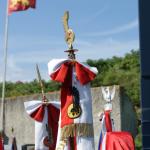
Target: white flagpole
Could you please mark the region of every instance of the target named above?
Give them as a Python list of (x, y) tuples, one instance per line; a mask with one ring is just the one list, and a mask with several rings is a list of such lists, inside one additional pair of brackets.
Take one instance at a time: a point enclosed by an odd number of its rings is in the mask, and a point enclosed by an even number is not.
[(1, 116), (2, 122), (1, 120), (2, 125), (1, 123), (2, 132), (4, 133), (5, 129), (5, 88), (6, 78), (7, 62), (7, 57), (8, 41), (8, 20), (9, 22), (8, 14), (9, 0), (7, 0), (6, 7), (6, 13), (5, 24), (5, 28), (4, 43), (4, 66), (3, 77), (2, 92), (2, 101), (1, 105), (2, 103), (1, 108), (2, 108), (1, 111)]

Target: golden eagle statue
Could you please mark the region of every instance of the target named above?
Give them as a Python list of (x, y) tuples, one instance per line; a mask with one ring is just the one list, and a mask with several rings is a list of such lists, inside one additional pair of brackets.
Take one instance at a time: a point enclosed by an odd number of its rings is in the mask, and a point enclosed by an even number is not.
[(64, 14), (63, 18), (63, 22), (65, 34), (65, 40), (68, 45), (69, 49), (73, 49), (73, 47), (72, 43), (73, 43), (75, 38), (75, 34), (71, 28), (70, 29), (68, 24), (69, 16), (69, 11), (66, 11)]

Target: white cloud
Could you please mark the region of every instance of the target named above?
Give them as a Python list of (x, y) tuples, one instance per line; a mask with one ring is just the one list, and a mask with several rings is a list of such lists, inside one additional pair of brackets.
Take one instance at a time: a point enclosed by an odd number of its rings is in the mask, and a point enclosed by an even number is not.
[(136, 19), (126, 24), (116, 27), (112, 29), (108, 29), (107, 31), (97, 32), (89, 33), (85, 35), (87, 36), (110, 36), (111, 35), (120, 33), (125, 32), (127, 31), (138, 27), (138, 19)]

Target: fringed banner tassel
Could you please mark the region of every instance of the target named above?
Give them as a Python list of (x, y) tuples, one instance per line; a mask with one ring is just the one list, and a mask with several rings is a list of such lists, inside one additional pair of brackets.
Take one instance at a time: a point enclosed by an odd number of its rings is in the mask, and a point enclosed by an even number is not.
[(70, 137), (78, 136), (82, 137), (80, 136), (85, 137), (93, 137), (94, 135), (93, 129), (93, 125), (91, 124), (86, 123), (83, 123), (79, 124), (75, 124), (67, 125), (62, 128), (61, 129), (61, 139), (64, 139)]

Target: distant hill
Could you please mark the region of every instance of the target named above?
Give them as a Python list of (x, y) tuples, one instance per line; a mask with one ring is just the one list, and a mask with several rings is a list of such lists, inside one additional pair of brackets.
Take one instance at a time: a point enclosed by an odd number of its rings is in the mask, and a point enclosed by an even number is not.
[[(90, 59), (85, 62), (89, 65), (97, 67), (97, 68), (99, 72), (96, 78), (92, 83), (92, 87), (96, 87), (104, 85), (109, 85), (118, 84), (124, 87), (125, 90), (128, 95), (132, 101), (135, 105), (139, 106), (139, 99), (140, 79), (140, 74), (139, 76), (140, 70), (139, 55), (139, 51), (131, 50), (131, 52), (126, 54), (124, 57), (117, 57), (115, 56), (109, 59), (105, 59), (93, 60)], [(30, 95), (36, 93), (40, 93), (41, 91), (39, 84), (36, 79), (30, 82), (23, 82), (19, 81), (15, 82), (6, 82), (6, 97), (18, 96), (25, 95)], [(61, 85), (53, 81), (43, 81), (45, 86), (45, 92), (49, 92), (59, 90)], [(0, 83), (0, 90), (2, 89), (2, 83)], [(1, 96), (1, 92), (0, 91), (0, 96)]]

